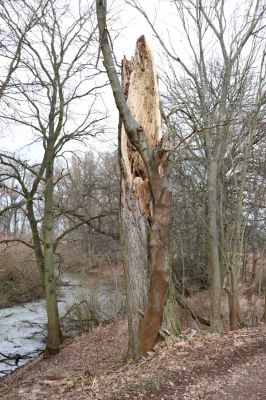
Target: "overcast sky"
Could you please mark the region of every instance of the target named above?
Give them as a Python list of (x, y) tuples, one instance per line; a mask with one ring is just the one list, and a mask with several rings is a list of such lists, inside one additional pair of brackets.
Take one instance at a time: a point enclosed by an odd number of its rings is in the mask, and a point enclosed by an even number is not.
[[(119, 63), (125, 54), (129, 58), (134, 55), (135, 44), (137, 39), (140, 35), (145, 34), (151, 46), (156, 43), (158, 49), (157, 43), (153, 37), (150, 29), (147, 25), (144, 19), (137, 11), (126, 5), (124, 1), (118, 0), (114, 0), (114, 2), (109, 1), (110, 12), (116, 20), (115, 29), (119, 33), (116, 38), (116, 33), (112, 32), (114, 39), (114, 49)], [(29, 130), (22, 126), (12, 126), (10, 129), (3, 132), (3, 136), (0, 140), (1, 149), (12, 152), (19, 152), (28, 159), (34, 159), (35, 162), (42, 154), (42, 147), (41, 142), (33, 144), (33, 139), (32, 134)], [(118, 117), (111, 91), (107, 89), (103, 99), (106, 106), (109, 109), (110, 119), (108, 123), (108, 130), (109, 134), (100, 138), (94, 140), (90, 138), (87, 142), (88, 148), (92, 147), (97, 151), (105, 151), (109, 149), (113, 149), (116, 142)], [(154, 16), (158, 5), (158, 0), (147, 0), (142, 2), (150, 16)], [(65, 148), (86, 150), (82, 145), (73, 142)], [(71, 0), (76, 4), (76, 0)], [(111, 136), (110, 131), (113, 131)]]
[[(149, 44), (153, 51), (155, 60), (159, 71), (162, 64), (162, 51), (150, 28), (142, 15), (128, 5), (122, 0), (108, 1), (111, 18), (115, 19), (115, 29), (111, 33), (113, 39), (114, 49), (118, 62), (126, 55), (129, 58), (134, 55), (135, 44), (138, 37), (143, 34), (146, 36)], [(142, 0), (140, 2), (160, 33), (168, 44), (171, 36), (170, 44), (178, 51), (178, 56), (187, 61), (188, 57), (187, 46), (180, 23), (174, 13), (169, 0)], [(25, 132), (21, 133), (21, 127), (12, 128), (13, 134), (8, 133), (0, 142), (2, 149), (12, 151), (16, 151), (24, 146), (23, 152), (32, 156), (38, 157), (42, 150), (39, 144), (28, 147), (25, 144), (31, 143), (31, 133)], [(108, 130), (113, 132), (112, 136), (115, 142), (117, 127), (118, 116), (110, 90), (106, 90), (103, 97), (104, 102), (109, 110), (110, 118), (108, 125)], [(226, 0), (228, 20), (230, 25), (230, 14), (232, 14), (232, 7), (238, 7), (238, 13), (244, 12), (244, 6), (248, 4), (246, 0)], [(111, 148), (110, 135), (103, 138), (105, 140), (98, 143), (98, 141), (88, 140), (88, 145), (100, 151)], [(71, 144), (71, 149), (75, 148), (76, 144)], [(72, 0), (74, 4), (78, 4), (77, 0)], [(191, 34), (193, 38), (193, 32)]]

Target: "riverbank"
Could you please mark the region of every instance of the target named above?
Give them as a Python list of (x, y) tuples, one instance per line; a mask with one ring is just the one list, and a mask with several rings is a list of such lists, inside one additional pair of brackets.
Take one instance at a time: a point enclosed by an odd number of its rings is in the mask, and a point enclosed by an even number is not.
[[(123, 284), (120, 280), (94, 274), (73, 274), (65, 273), (60, 275), (60, 280), (58, 280), (58, 308), (61, 322), (61, 326), (63, 334), (68, 337), (72, 337), (79, 332), (91, 329), (93, 325), (100, 325), (103, 321), (116, 319), (124, 315), (125, 311), (125, 298)], [(45, 348), (45, 338), (47, 334), (46, 327), (47, 321), (45, 299), (40, 299), (42, 300), (29, 302), (22, 305), (18, 305), (6, 308), (0, 310), (0, 325), (1, 329), (0, 346), (0, 377), (9, 373), (40, 353)]]
[(0, 260), (0, 309), (5, 308), (43, 298), (43, 290), (40, 283), (39, 271), (37, 269), (33, 251), (21, 244), (16, 244), (7, 248), (3, 245), (0, 246), (1, 255)]
[[(23, 304), (44, 298), (44, 294), (40, 282), (39, 272), (36, 266), (35, 258), (32, 250), (21, 244), (17, 244), (7, 247), (1, 244), (0, 249), (1, 254), (0, 261), (0, 309), (7, 308), (17, 305)], [(76, 266), (68, 261), (64, 266), (56, 262), (56, 276), (58, 276), (60, 282), (60, 276), (65, 273), (68, 273), (79, 276), (86, 276), (110, 278), (113, 282), (117, 280), (121, 281), (123, 274), (123, 269), (120, 263), (113, 265), (109, 263), (97, 264), (90, 266), (86, 264), (79, 264)]]
[(135, 364), (125, 364), (125, 358), (127, 343), (127, 329), (126, 322), (117, 320), (107, 325), (94, 328), (90, 331), (67, 341), (63, 344), (60, 354), (47, 360), (40, 357), (0, 381), (0, 394), (2, 400), (31, 400), (60, 399), (91, 400), (156, 399), (195, 400), (204, 399), (213, 400), (250, 399), (263, 400), (265, 395), (266, 353), (266, 329), (264, 325), (253, 328), (238, 330), (221, 336), (199, 331), (191, 338), (191, 331), (186, 331), (167, 346), (162, 342), (144, 359)]

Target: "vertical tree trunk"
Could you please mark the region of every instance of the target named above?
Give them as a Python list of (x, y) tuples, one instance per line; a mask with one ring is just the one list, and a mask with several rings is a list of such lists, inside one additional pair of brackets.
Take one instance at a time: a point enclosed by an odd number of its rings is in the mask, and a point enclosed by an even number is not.
[(210, 315), (211, 331), (218, 332), (222, 331), (221, 310), (221, 297), (222, 291), (219, 252), (219, 237), (217, 217), (217, 170), (218, 166), (216, 161), (213, 159), (209, 160), (208, 173), (208, 232), (209, 250), (208, 254), (210, 273), (210, 288), (211, 292), (210, 299)]
[(129, 108), (133, 116), (143, 129), (145, 133), (149, 147), (148, 152), (153, 153), (152, 166), (152, 175), (148, 173), (143, 161), (138, 151), (129, 141), (123, 125), (121, 132), (121, 167), (122, 171), (121, 184), (121, 222), (124, 265), (126, 282), (129, 332), (129, 339), (128, 356), (134, 359), (150, 350), (155, 344), (162, 319), (168, 284), (168, 264), (166, 258), (166, 241), (170, 223), (171, 193), (167, 188), (162, 153), (156, 153), (156, 147), (160, 145), (162, 137), (157, 79), (154, 69), (152, 56), (144, 37), (140, 37), (137, 42), (135, 57), (132, 61), (123, 60), (123, 87)]
[(167, 290), (169, 281), (169, 270), (168, 261), (166, 255), (166, 240), (168, 233), (170, 222), (171, 193), (161, 187), (159, 193), (155, 195), (154, 214), (149, 237), (148, 248), (148, 253), (150, 256), (151, 274), (148, 301), (144, 318), (142, 322), (139, 340), (139, 345), (138, 354), (143, 355), (155, 345), (158, 333), (163, 316)]
[(239, 307), (238, 294), (237, 281), (235, 278), (235, 281), (231, 283), (231, 289), (228, 294), (229, 309), (229, 313), (230, 329), (233, 330), (237, 329), (237, 327), (239, 320)]
[(45, 181), (44, 208), (43, 234), (44, 242), (44, 259), (45, 291), (47, 312), (48, 324), (48, 331), (46, 349), (46, 353), (50, 355), (58, 353), (61, 340), (61, 336), (57, 301), (56, 290), (56, 285), (54, 271), (54, 267), (53, 246), (54, 242), (53, 235), (53, 193), (54, 185), (53, 180), (54, 158), (53, 150), (51, 150), (47, 158)]
[(262, 269), (262, 288), (264, 295), (264, 312), (262, 320), (266, 325), (266, 261), (264, 252), (263, 251), (262, 258), (262, 264), (263, 262)]
[(266, 323), (266, 287), (264, 290), (264, 310), (263, 319), (262, 319), (265, 325)]
[(148, 257), (147, 252), (148, 230), (147, 222), (141, 213), (138, 202), (133, 189), (123, 175), (121, 185), (121, 230), (124, 270), (125, 274), (127, 306), (129, 339), (128, 348), (128, 358), (134, 358), (137, 352), (140, 327), (141, 321), (144, 314), (147, 301), (148, 289)]
[[(113, 56), (106, 25), (107, 1), (96, 0), (96, 5), (100, 42), (104, 63), (112, 89), (114, 98), (119, 112), (122, 125), (121, 136), (121, 159), (122, 175), (121, 218), (121, 225), (124, 247), (124, 259), (129, 311), (129, 355), (136, 358), (144, 354), (154, 346), (162, 322), (168, 284), (169, 269), (166, 257), (166, 239), (168, 234), (170, 222), (171, 188), (168, 182), (167, 171), (166, 167), (170, 149), (165, 149), (161, 131), (161, 120), (157, 82), (151, 53), (143, 36), (138, 39), (135, 56), (132, 62), (124, 61), (123, 65), (124, 89), (121, 85), (115, 67)], [(125, 217), (131, 218), (130, 227), (134, 232), (129, 233)], [(135, 261), (134, 253), (140, 259), (143, 253), (144, 261), (140, 263)], [(132, 325), (136, 319), (137, 329)], [(136, 267), (135, 272), (131, 265)], [(144, 318), (141, 320), (144, 311)]]
[(252, 279), (255, 280), (256, 280), (257, 274), (257, 266), (260, 259), (260, 254), (258, 250), (254, 248), (253, 251), (252, 268)]
[(32, 235), (34, 246), (34, 250), (37, 266), (40, 274), (41, 284), (44, 291), (45, 291), (45, 278), (44, 261), (43, 250), (42, 252), (41, 242), (38, 230), (37, 222), (34, 213), (33, 204), (33, 200), (31, 199), (27, 201), (27, 210), (28, 218), (31, 228)]

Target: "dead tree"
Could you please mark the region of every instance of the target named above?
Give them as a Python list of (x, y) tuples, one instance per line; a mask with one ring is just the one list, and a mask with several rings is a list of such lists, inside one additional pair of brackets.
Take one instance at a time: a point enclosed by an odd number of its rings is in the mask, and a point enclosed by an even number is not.
[(121, 200), (121, 214), (123, 251), (126, 281), (129, 331), (129, 343), (128, 356), (135, 359), (143, 355), (155, 345), (163, 317), (169, 278), (169, 269), (166, 257), (166, 245), (170, 222), (170, 214), (172, 194), (168, 179), (166, 166), (169, 152), (165, 147), (162, 135), (157, 82), (151, 53), (143, 36), (138, 39), (136, 47), (136, 54), (132, 61), (123, 60), (123, 89), (120, 83), (115, 68), (106, 25), (106, 1), (96, 0), (101, 49), (105, 66), (122, 123), (121, 138), (122, 191)]

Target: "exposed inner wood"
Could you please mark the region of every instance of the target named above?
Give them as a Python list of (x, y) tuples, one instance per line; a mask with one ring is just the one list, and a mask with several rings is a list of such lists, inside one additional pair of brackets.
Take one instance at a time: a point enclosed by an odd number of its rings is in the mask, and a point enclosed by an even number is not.
[[(149, 144), (152, 149), (156, 148), (162, 137), (161, 124), (161, 119), (159, 103), (159, 96), (157, 80), (154, 68), (153, 58), (144, 36), (142, 36), (137, 40), (135, 56), (131, 61), (127, 60), (123, 60), (123, 87), (127, 98), (127, 102), (132, 113), (136, 120), (143, 128), (148, 139)], [(135, 192), (136, 197), (138, 198), (140, 210), (143, 215), (149, 219), (152, 213), (151, 204), (151, 192), (145, 166), (140, 156), (134, 147), (129, 141), (123, 128), (122, 127), (121, 142), (121, 152), (123, 160), (124, 170), (124, 177)]]
[[(154, 227), (155, 201), (145, 165), (137, 150), (128, 139), (123, 125), (121, 131), (121, 167), (122, 171), (121, 188), (121, 224), (123, 243), (123, 251), (126, 282), (129, 335), (129, 358), (136, 358), (139, 351), (139, 346), (141, 325), (144, 320), (143, 316), (147, 309), (147, 304), (149, 295), (152, 266), (154, 259), (150, 254), (156, 252), (156, 246), (150, 247), (150, 238), (156, 235)], [(122, 78), (123, 87), (130, 111), (137, 122), (144, 130), (149, 153), (160, 143), (162, 135), (161, 128), (161, 118), (159, 106), (159, 97), (157, 81), (151, 52), (147, 45), (145, 38), (141, 36), (137, 41), (135, 57), (131, 60), (123, 59)], [(154, 158), (152, 176), (155, 183), (154, 175), (159, 177), (159, 163)], [(159, 263), (164, 264), (164, 252), (162, 251), (157, 259)]]

